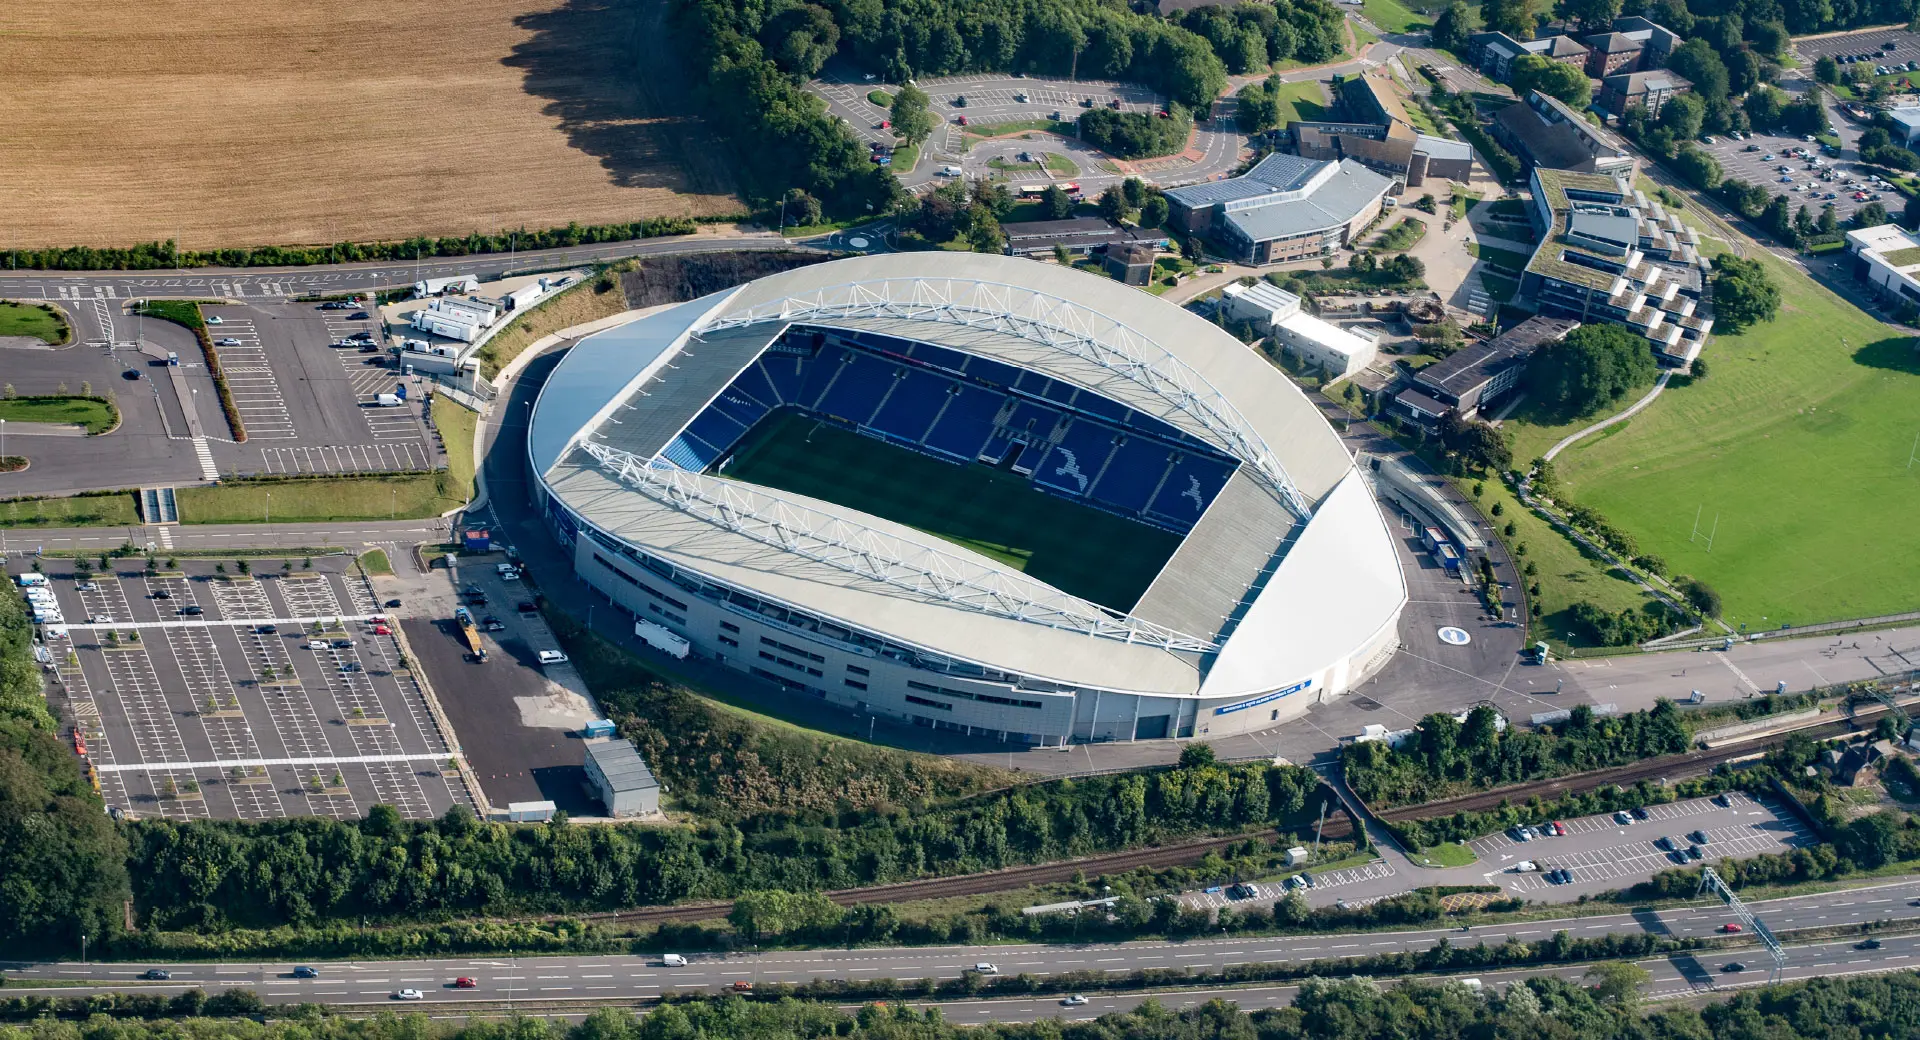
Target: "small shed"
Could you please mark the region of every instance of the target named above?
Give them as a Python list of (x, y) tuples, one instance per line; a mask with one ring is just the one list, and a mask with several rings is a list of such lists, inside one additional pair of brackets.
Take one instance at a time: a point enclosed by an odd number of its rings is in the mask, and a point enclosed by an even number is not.
[(1303, 847), (1295, 846), (1286, 850), (1287, 866), (1298, 866), (1307, 862), (1309, 855), (1307, 850)]
[(634, 744), (624, 739), (587, 742), (586, 772), (611, 817), (651, 815), (659, 812), (660, 786)]

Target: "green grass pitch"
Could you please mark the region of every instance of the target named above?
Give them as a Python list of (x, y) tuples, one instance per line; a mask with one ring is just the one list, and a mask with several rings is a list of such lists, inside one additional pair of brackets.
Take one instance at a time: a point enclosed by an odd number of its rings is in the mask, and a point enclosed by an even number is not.
[(977, 464), (958, 466), (791, 412), (781, 412), (764, 420), (743, 438), (723, 474), (729, 478), (816, 498), (918, 529), (1010, 565), (1061, 590), (1117, 610), (1130, 610), (1181, 542), (1179, 536), (1035, 490), (1026, 478)]

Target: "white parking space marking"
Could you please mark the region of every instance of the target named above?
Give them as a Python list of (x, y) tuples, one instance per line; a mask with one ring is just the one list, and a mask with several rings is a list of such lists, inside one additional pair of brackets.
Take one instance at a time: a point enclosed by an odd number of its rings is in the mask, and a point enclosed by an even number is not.
[(433, 467), (427, 448), (415, 439), (395, 440), (372, 444), (287, 447), (262, 447), (262, 462), (265, 472), (272, 474), (337, 473), (370, 473), (426, 470)]
[(253, 321), (244, 317), (234, 317), (208, 329), (220, 362), (223, 376), (250, 439), (268, 440), (296, 438), (296, 434), (289, 410)]

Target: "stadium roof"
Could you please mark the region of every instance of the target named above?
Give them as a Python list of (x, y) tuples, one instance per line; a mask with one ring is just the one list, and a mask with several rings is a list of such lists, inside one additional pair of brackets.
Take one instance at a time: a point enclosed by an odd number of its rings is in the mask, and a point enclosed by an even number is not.
[[(530, 459), (550, 490), (590, 525), (689, 571), (940, 654), (1063, 684), (1184, 695), (1254, 680), (1253, 675), (1319, 655), (1332, 662), (1358, 644), (1294, 647), (1292, 635), (1248, 632), (1249, 620), (1276, 616), (1259, 592), (1292, 573), (1333, 584), (1286, 594), (1320, 618), (1300, 631), (1395, 616), (1405, 597), (1392, 547), (1364, 490), (1359, 493), (1377, 533), (1346, 504), (1343, 519), (1318, 519), (1355, 480), (1352, 459), (1312, 403), (1263, 358), (1209, 322), (1129, 286), (1060, 266), (986, 254), (914, 253), (855, 258), (788, 271), (663, 311), (582, 341), (548, 379), (528, 438)], [(875, 332), (992, 357), (1101, 394), (1173, 425), (1244, 462), (1129, 615), (1102, 608), (936, 536), (831, 503), (675, 467), (651, 458), (646, 446), (667, 439), (790, 324)], [(1350, 571), (1391, 570), (1392, 582), (1345, 588)], [(1310, 541), (1332, 558), (1312, 564), (1294, 558)], [(1282, 561), (1275, 554), (1288, 538), (1296, 541)], [(641, 418), (656, 403), (667, 416)]]

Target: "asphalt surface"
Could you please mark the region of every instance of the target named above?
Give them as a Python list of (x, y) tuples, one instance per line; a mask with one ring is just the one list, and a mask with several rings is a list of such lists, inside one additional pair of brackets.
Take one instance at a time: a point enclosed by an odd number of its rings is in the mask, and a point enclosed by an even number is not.
[[(283, 571), (277, 561), (260, 561), (255, 579), (216, 574), (214, 561), (187, 560), (182, 571), (150, 577), (132, 568), (79, 581), (59, 562), (48, 568), (69, 635), (46, 640), (55, 702), (74, 727), (67, 734), (97, 771), (108, 807), (123, 814), (177, 818), (271, 819), (302, 814), (357, 819), (375, 804), (390, 804), (410, 818), (435, 818), (453, 804), (474, 804), (462, 781), (444, 769), (456, 746), (440, 727), (392, 635), (378, 634), (369, 619), (380, 610), (367, 583), (345, 572), (344, 557)], [(10, 573), (25, 571), (24, 561), (14, 561)]]
[[(667, 968), (657, 956), (594, 955), (540, 958), (453, 958), (316, 964), (321, 979), (294, 980), (291, 964), (18, 964), (7, 967), (8, 988), (28, 989), (36, 979), (62, 980), (61, 996), (137, 986), (168, 994), (186, 989), (254, 988), (270, 1003), (383, 1001), (393, 990), (408, 986), (427, 991), (434, 1002), (521, 1000), (656, 997), (664, 990), (722, 990), (740, 981), (760, 984), (832, 979), (953, 979), (985, 961), (1007, 976), (1163, 968), (1215, 973), (1233, 964), (1294, 962), (1426, 949), (1442, 941), (1453, 945), (1545, 940), (1561, 929), (1576, 937), (1646, 933), (1675, 938), (1712, 938), (1737, 917), (1728, 910), (1712, 905), (1669, 911), (1646, 911), (1488, 926), (1463, 932), (1460, 928), (1110, 944), (838, 949), (737, 954), (686, 952), (687, 966)], [(1771, 929), (1854, 928), (1872, 923), (1919, 921), (1920, 879), (1903, 879), (1866, 887), (1752, 904)], [(1889, 937), (1880, 951), (1855, 950), (1850, 938), (1791, 949), (1788, 978), (1911, 967), (1920, 936)], [(1750, 967), (1737, 982), (1764, 979), (1767, 958), (1757, 948), (1703, 952), (1648, 961), (1655, 992), (1717, 989), (1731, 982), (1720, 967), (1737, 959)], [(1063, 1009), (1057, 999), (942, 1003), (949, 1013), (1045, 1017), (1068, 1010), (1091, 1017), (1141, 997), (1096, 997), (1085, 1008)], [(1228, 999), (1252, 1006), (1287, 999), (1288, 986), (1202, 990), (1194, 999)], [(165, 984), (135, 983), (148, 966), (167, 968), (174, 976)], [(477, 980), (475, 989), (454, 989), (451, 982), (462, 975)], [(1580, 974), (1585, 964), (1551, 970)], [(1481, 973), (1506, 978), (1529, 973)]]

